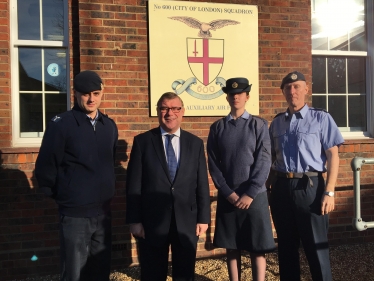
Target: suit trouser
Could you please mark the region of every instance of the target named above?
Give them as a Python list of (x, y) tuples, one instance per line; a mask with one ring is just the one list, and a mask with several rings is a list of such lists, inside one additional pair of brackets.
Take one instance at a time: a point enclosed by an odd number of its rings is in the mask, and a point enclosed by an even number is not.
[[(309, 265), (311, 274), (314, 281), (331, 281), (332, 277), (329, 256), (328, 239), (327, 235), (328, 229), (328, 215), (321, 215), (321, 200), (325, 187), (325, 183), (321, 174), (320, 176), (310, 177), (305, 176), (300, 179), (290, 179), (278, 177), (271, 190), (270, 201), (271, 211), (278, 238), (278, 248), (280, 275), (280, 280), (285, 281), (300, 281), (300, 273), (299, 247), (301, 239)], [(310, 187), (310, 178), (313, 182), (313, 187)]]
[[(169, 245), (171, 245), (172, 261), (172, 277), (173, 281), (193, 281), (194, 277), (196, 254), (196, 244), (186, 245), (182, 245), (178, 237), (174, 213), (173, 213), (169, 232), (168, 241), (163, 245), (152, 245), (141, 238), (137, 239), (139, 248), (139, 257), (141, 269), (141, 281), (165, 281), (167, 277), (168, 263)], [(147, 233), (145, 233), (145, 237), (147, 237)]]
[(69, 217), (61, 215), (60, 220), (61, 273), (60, 281), (102, 281), (109, 280), (111, 256), (111, 217), (104, 215), (86, 218), (79, 218)]

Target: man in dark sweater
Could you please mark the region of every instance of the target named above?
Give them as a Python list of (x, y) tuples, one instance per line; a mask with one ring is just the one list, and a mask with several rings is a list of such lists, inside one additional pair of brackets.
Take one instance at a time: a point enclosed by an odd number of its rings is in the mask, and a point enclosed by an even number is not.
[(95, 280), (102, 281), (109, 280), (111, 253), (111, 227), (110, 202), (114, 194), (115, 184), (114, 161), (118, 135), (118, 131), (115, 122), (98, 110), (103, 94), (103, 86), (101, 78), (94, 71), (83, 71), (74, 78), (74, 94), (76, 102), (72, 110), (55, 116), (49, 123), (45, 132), (39, 154), (36, 162), (35, 173), (40, 188), (58, 203), (60, 218), (61, 268), (61, 280), (77, 281), (88, 280)]

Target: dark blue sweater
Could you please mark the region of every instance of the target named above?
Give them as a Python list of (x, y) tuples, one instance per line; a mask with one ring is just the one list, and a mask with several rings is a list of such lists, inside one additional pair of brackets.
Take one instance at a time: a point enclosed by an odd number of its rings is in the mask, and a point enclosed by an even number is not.
[(95, 128), (85, 113), (76, 105), (72, 110), (59, 115), (50, 121), (45, 132), (35, 167), (35, 174), (40, 187), (49, 196), (56, 200), (61, 214), (74, 217), (91, 217), (106, 213), (109, 209), (110, 201), (114, 194), (115, 186), (114, 159), (118, 136), (118, 130), (113, 120), (100, 113)]
[(271, 164), (271, 147), (268, 128), (267, 121), (261, 118), (250, 115), (247, 120), (241, 117), (236, 120), (230, 120), (226, 117), (215, 122), (211, 126), (207, 144), (209, 171), (214, 183), (220, 194), (226, 198), (235, 191), (240, 196), (245, 193), (252, 198), (255, 198), (258, 193), (266, 191), (265, 183), (268, 176)]

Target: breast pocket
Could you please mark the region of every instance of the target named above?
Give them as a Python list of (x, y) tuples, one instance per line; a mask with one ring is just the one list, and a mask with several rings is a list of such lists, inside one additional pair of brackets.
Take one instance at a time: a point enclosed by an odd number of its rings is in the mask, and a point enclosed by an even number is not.
[(282, 151), (283, 149), (283, 147), (287, 141), (287, 132), (284, 128), (283, 130), (279, 130), (273, 131), (272, 135), (273, 139), (273, 142), (275, 151)]
[(308, 146), (310, 146), (315, 147), (315, 146), (320, 144), (319, 135), (319, 128), (308, 126), (302, 126), (298, 128), (297, 132), (298, 144), (300, 145), (304, 145), (308, 144)]

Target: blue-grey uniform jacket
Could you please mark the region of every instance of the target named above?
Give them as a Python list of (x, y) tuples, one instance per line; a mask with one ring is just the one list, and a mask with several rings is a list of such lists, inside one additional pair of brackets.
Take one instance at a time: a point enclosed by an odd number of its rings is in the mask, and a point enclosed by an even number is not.
[(249, 114), (247, 111), (240, 118), (233, 120), (228, 116), (215, 122), (211, 125), (207, 145), (208, 161), (210, 174), (214, 183), (220, 194), (226, 198), (235, 191), (240, 196), (245, 193), (254, 199), (260, 192), (266, 192), (265, 183), (269, 173), (271, 162), (271, 151), (269, 133), (266, 120)]
[(73, 217), (91, 217), (107, 213), (115, 190), (115, 175), (114, 168), (115, 154), (118, 137), (118, 130), (113, 120), (99, 112), (98, 119), (94, 127), (91, 123), (89, 118), (76, 104), (72, 109), (53, 118), (49, 123), (45, 132), (35, 168), (35, 174), (41, 189), (49, 196), (56, 200), (61, 214)]

